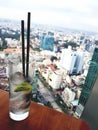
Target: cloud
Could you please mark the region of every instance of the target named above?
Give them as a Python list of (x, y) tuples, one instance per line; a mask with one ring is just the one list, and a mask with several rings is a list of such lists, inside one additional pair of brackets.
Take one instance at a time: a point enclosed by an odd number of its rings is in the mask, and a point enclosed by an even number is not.
[(28, 11), (30, 11), (32, 15), (32, 21), (37, 22), (49, 24), (52, 24), (60, 26), (69, 27), (79, 28), (79, 27), (91, 29), (98, 30), (98, 24), (97, 26), (98, 20), (98, 15), (97, 11), (98, 5), (98, 1), (96, 0), (59, 0), (0, 0), (0, 12), (2, 12), (0, 15), (0, 17), (3, 17), (15, 19), (26, 19), (27, 15), (26, 15)]

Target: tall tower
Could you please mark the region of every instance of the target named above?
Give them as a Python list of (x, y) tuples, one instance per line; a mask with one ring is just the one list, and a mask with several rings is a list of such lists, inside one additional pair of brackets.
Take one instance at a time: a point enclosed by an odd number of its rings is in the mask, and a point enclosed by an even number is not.
[(63, 49), (62, 52), (61, 60), (60, 63), (63, 68), (65, 68), (68, 74), (81, 74), (82, 72), (83, 65), (84, 61), (84, 52), (82, 51), (75, 51), (68, 49)]
[(86, 105), (88, 99), (92, 91), (92, 89), (96, 80), (98, 76), (98, 47), (96, 47), (93, 54), (90, 64), (87, 76), (85, 82), (85, 83), (82, 90), (79, 101), (79, 104), (76, 110), (76, 114), (77, 112), (80, 117), (81, 115), (83, 110), (85, 105)]
[(40, 39), (40, 48), (44, 50), (48, 50), (53, 51), (53, 47), (54, 39), (53, 35), (50, 35), (50, 32), (49, 34), (41, 36)]

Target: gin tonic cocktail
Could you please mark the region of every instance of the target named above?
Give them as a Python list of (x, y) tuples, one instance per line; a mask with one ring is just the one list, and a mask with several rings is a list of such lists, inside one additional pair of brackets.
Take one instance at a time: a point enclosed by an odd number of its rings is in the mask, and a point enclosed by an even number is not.
[(11, 72), (12, 72), (14, 73), (10, 73), (9, 81), (10, 85), (9, 100), (9, 114), (11, 118), (11, 119), (19, 121), (24, 119), (28, 117), (29, 113), (30, 105), (31, 97), (32, 87), (30, 83), (31, 82), (26, 81), (26, 80), (21, 72), (17, 71), (13, 71), (12, 68), (13, 68), (11, 65), (12, 69), (11, 67)]

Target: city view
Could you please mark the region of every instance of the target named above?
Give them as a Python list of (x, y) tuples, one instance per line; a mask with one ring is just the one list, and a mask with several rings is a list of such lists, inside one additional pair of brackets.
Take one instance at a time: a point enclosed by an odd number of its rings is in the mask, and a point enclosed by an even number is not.
[[(44, 105), (65, 113), (69, 114), (73, 116), (80, 117), (90, 93), (95, 81), (98, 74), (98, 47), (97, 49), (98, 43), (98, 34), (94, 32), (77, 30), (54, 26), (38, 24), (31, 24), (30, 41), (30, 64), (29, 73), (32, 78), (32, 97), (31, 95), (32, 100), (42, 105)], [(9, 83), (8, 78), (9, 80), (8, 67), (8, 60), (13, 57), (13, 60), (18, 59), (19, 64), (16, 69), (21, 70), (22, 66), (21, 65), (21, 50), (22, 46), (21, 39), (21, 31), (20, 22), (7, 19), (0, 19), (0, 89), (7, 91), (9, 91)], [(27, 33), (25, 28), (25, 46), (26, 44), (26, 37)]]
[[(1, 102), (0, 107), (2, 112), (0, 118), (0, 128), (7, 129), (41, 129), (45, 130), (49, 129), (60, 129), (72, 129), (87, 130), (87, 126), (92, 130), (98, 130), (98, 124), (97, 122), (98, 118), (98, 105), (97, 101), (98, 97), (98, 0), (54, 0), (10, 0), (0, 0), (0, 44), (0, 94)], [(9, 117), (16, 120), (21, 120), (29, 114), (29, 118), (24, 121), (20, 122), (16, 122), (11, 121)], [(30, 109), (30, 113), (26, 112)]]

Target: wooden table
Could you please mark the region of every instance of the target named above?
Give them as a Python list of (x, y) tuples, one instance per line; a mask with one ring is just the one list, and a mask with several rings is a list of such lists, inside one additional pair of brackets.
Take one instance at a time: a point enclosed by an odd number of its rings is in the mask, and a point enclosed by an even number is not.
[(9, 118), (8, 109), (8, 107), (9, 93), (2, 90), (0, 90), (0, 130), (90, 130), (88, 125), (83, 121), (79, 119), (75, 118), (63, 113), (57, 111), (52, 109), (38, 104), (34, 102), (31, 102), (30, 113), (29, 117), (26, 119), (22, 121), (14, 121)]

